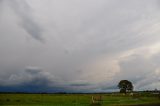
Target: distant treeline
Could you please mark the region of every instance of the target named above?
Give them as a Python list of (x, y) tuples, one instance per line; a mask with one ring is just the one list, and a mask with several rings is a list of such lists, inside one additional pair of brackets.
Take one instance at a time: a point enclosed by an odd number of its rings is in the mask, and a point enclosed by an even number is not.
[[(110, 94), (115, 93), (113, 94), (118, 93), (120, 92), (93, 92), (85, 93), (87, 92), (83, 93), (85, 92), (0, 92), (0, 94)], [(160, 93), (160, 91), (158, 90), (147, 90), (143, 91), (133, 91), (135, 92), (139, 93), (137, 92), (142, 93), (144, 92), (149, 93)]]

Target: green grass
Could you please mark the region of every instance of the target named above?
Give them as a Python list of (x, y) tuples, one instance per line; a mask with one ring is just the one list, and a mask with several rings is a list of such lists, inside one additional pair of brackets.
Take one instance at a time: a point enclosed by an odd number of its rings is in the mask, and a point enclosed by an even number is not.
[[(7, 106), (97, 106), (95, 105), (91, 105), (91, 99), (92, 95), (97, 95), (95, 94), (0, 94), (0, 105)], [(107, 94), (101, 94), (103, 98), (103, 103), (102, 101), (101, 106), (106, 106), (123, 105), (130, 105), (147, 104), (160, 104), (160, 100), (158, 97), (148, 96), (144, 96), (144, 95), (137, 98), (134, 98), (130, 96), (115, 95)]]

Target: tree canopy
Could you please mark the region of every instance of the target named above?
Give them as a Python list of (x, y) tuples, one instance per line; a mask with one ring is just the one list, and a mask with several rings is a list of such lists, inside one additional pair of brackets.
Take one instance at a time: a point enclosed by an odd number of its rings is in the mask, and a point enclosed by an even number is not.
[(133, 87), (132, 82), (131, 82), (127, 80), (121, 80), (118, 85), (119, 89), (120, 89), (120, 93), (124, 93), (133, 91)]

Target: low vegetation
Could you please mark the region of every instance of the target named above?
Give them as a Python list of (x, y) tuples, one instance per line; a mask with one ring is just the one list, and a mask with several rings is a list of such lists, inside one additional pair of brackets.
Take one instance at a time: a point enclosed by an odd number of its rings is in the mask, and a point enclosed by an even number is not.
[[(132, 95), (128, 94), (124, 95), (119, 93), (113, 93), (109, 94), (0, 94), (0, 105), (3, 106), (113, 106), (132, 105), (141, 105), (141, 104), (149, 106), (146, 104), (160, 104), (160, 100), (159, 96), (155, 95), (154, 95), (151, 93), (137, 93), (140, 95)], [(103, 101), (93, 103), (92, 101), (93, 95), (94, 97), (101, 96), (102, 100)]]

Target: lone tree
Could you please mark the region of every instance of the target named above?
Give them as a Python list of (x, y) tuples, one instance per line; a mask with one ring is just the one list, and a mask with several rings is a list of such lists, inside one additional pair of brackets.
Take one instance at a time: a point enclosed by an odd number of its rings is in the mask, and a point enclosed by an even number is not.
[(120, 93), (125, 93), (125, 95), (128, 91), (129, 92), (133, 91), (133, 87), (132, 82), (131, 82), (127, 80), (121, 80), (118, 85), (119, 89), (120, 89)]

